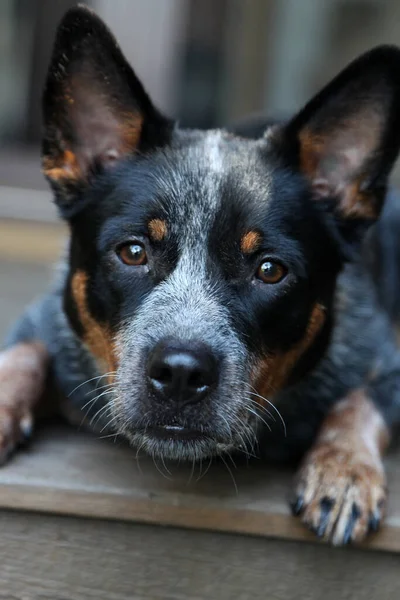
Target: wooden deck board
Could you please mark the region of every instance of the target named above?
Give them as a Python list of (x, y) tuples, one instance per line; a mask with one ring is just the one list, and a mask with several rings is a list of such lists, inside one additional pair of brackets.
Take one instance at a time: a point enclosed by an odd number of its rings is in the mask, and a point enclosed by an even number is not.
[[(297, 519), (291, 516), (287, 504), (293, 473), (289, 470), (275, 469), (259, 462), (233, 470), (238, 490), (237, 495), (230, 475), (223, 465), (214, 465), (199, 482), (195, 473), (190, 484), (191, 467), (187, 466), (174, 466), (168, 479), (163, 477), (147, 457), (141, 457), (139, 467), (133, 450), (123, 445), (115, 445), (108, 440), (98, 440), (92, 436), (57, 426), (51, 429), (46, 428), (37, 436), (31, 449), (21, 453), (0, 471), (0, 508), (144, 523), (148, 523), (216, 531), (222, 531), (293, 540), (314, 541), (314, 536), (306, 531)], [(400, 457), (395, 454), (387, 458), (390, 492), (389, 513), (386, 526), (379, 534), (371, 538), (364, 547), (400, 552)]]
[(0, 512), (0, 527), (2, 534), (0, 549), (0, 599), (5, 600), (300, 600), (394, 600), (400, 597), (399, 556), (387, 553), (339, 550), (308, 544), (233, 535), (96, 520), (98, 521), (35, 514), (5, 513)]

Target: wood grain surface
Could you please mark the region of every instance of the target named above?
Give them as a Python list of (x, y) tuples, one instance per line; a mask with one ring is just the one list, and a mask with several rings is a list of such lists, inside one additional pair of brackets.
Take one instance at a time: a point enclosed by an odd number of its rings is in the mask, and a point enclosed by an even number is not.
[(400, 597), (399, 559), (396, 555), (371, 552), (337, 550), (321, 546), (242, 536), (121, 523), (8, 512), (0, 514), (1, 541), (0, 550), (0, 599), (6, 600), (322, 600), (394, 600)]
[[(306, 531), (297, 519), (291, 516), (287, 502), (290, 492), (293, 473), (289, 470), (270, 468), (260, 462), (249, 465), (240, 465), (229, 473), (224, 465), (216, 464), (197, 482), (199, 471), (192, 473), (189, 466), (169, 466), (169, 474), (160, 463), (155, 467), (149, 458), (141, 457), (139, 464), (132, 449), (58, 426), (40, 431), (30, 450), (19, 454), (0, 471), (0, 508), (13, 509), (95, 518), (158, 524), (208, 530), (230, 532), (295, 540), (314, 541), (314, 536)], [(390, 490), (389, 514), (386, 527), (366, 543), (365, 547), (400, 552), (400, 477), (399, 456), (393, 455), (387, 459)], [(232, 480), (233, 475), (238, 493)]]

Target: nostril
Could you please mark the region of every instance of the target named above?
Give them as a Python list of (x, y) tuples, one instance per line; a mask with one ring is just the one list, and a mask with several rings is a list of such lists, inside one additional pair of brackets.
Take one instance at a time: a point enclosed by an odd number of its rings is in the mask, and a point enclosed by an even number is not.
[(203, 388), (207, 387), (207, 384), (204, 377), (204, 373), (202, 373), (199, 369), (198, 371), (194, 371), (190, 373), (187, 381), (188, 387), (194, 390), (199, 390)]
[(173, 374), (171, 369), (167, 367), (158, 367), (158, 369), (153, 369), (150, 375), (151, 378), (156, 380), (162, 384), (167, 385), (171, 383), (173, 378)]

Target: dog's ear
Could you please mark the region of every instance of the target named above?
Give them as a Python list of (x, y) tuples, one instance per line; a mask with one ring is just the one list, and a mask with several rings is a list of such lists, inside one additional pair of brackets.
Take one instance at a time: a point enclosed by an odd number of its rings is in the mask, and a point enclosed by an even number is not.
[(277, 134), (286, 149), (286, 155), (290, 155), (311, 184), (315, 198), (329, 200), (341, 220), (373, 221), (378, 217), (385, 194), (387, 178), (398, 154), (400, 143), (400, 49), (388, 46), (380, 46), (363, 55), (352, 63), (306, 105), (304, 109)]
[(56, 200), (62, 208), (67, 208), (79, 194), (94, 172), (98, 172), (117, 160), (137, 151), (145, 151), (152, 147), (162, 146), (168, 138), (172, 124), (155, 109), (140, 82), (122, 54), (114, 37), (102, 21), (87, 7), (78, 5), (67, 12), (58, 28), (43, 97), (44, 131), (42, 152), (44, 172), (56, 193)]

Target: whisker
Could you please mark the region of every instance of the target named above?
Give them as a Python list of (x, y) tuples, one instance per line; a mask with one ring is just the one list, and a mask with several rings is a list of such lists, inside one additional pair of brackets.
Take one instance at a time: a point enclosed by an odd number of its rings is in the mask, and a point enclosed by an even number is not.
[(94, 377), (85, 381), (81, 383), (72, 390), (68, 395), (68, 397), (72, 396), (78, 389), (87, 384), (93, 381), (102, 379), (102, 378), (113, 375), (116, 375), (117, 371), (112, 371), (99, 376)]
[(254, 410), (252, 408), (246, 407), (246, 410), (250, 413), (252, 414), (258, 419), (267, 427), (270, 432), (272, 432), (272, 430), (270, 424)]
[(277, 421), (273, 414), (264, 406), (259, 402), (253, 398), (248, 397), (247, 400), (254, 404), (257, 408), (259, 410), (263, 412), (275, 423), (277, 422)]
[(227, 429), (230, 434), (231, 440), (232, 438), (232, 426), (228, 421), (225, 416), (221, 414), (220, 417), (221, 418), (223, 419), (227, 427)]
[(191, 484), (194, 474), (195, 467), (196, 461), (195, 457), (194, 459), (193, 457), (192, 463), (191, 472), (187, 482), (188, 487)]
[(87, 395), (92, 394), (95, 392), (99, 392), (104, 389), (114, 387), (115, 384), (114, 383), (110, 383), (99, 387), (96, 385), (94, 389), (89, 391), (85, 393), (85, 396), (89, 396)]
[[(101, 433), (106, 429), (108, 428), (113, 424), (118, 421), (118, 415), (114, 415), (103, 427), (100, 431), (99, 433)], [(115, 435), (119, 435), (118, 433)], [(111, 410), (111, 407), (110, 408)]]
[[(87, 406), (88, 406), (81, 423), (82, 426), (82, 424), (87, 417), (91, 409), (98, 400), (103, 396), (107, 394), (112, 393), (115, 391), (113, 390), (105, 390), (107, 391), (103, 392), (87, 403), (85, 405), (82, 410)], [(92, 421), (93, 419), (95, 417), (92, 417)], [(108, 406), (108, 403), (107, 405), (104, 406)], [(92, 422), (91, 420), (90, 425)]]
[(241, 453), (245, 455), (246, 459), (247, 459), (251, 458), (260, 460), (260, 456), (258, 456), (255, 454), (248, 451), (247, 449), (238, 447), (238, 448), (235, 449), (236, 451)]
[(152, 453), (153, 462), (158, 472), (166, 479), (170, 481), (172, 481), (171, 477), (168, 477), (159, 467), (156, 461), (155, 455), (153, 454)]
[(196, 482), (197, 483), (201, 477), (202, 471), (203, 460), (201, 457), (200, 459), (199, 472), (199, 476), (197, 477)]
[(168, 474), (172, 476), (172, 474), (168, 468), (167, 467), (165, 463), (164, 456), (162, 455), (160, 456), (163, 467)]
[[(246, 454), (247, 452), (247, 448), (249, 445), (251, 452), (255, 453), (254, 447), (255, 439), (254, 435), (251, 437), (251, 431), (248, 426), (246, 422), (241, 419), (239, 415), (236, 415), (233, 411), (228, 409), (228, 414), (231, 418), (231, 424), (228, 423), (227, 418), (223, 417), (228, 426), (231, 433), (239, 439), (244, 448), (243, 452)], [(241, 431), (238, 427), (239, 424), (242, 427)], [(247, 444), (243, 438), (243, 434), (247, 441)]]
[(82, 412), (87, 406), (88, 408), (84, 416), (84, 420), (85, 419), (87, 415), (90, 410), (90, 409), (97, 400), (97, 397), (95, 397), (87, 402), (81, 409)]
[(236, 493), (237, 496), (238, 494), (238, 488), (234, 477), (231, 469), (230, 468), (223, 455), (221, 453), (220, 457), (221, 459), (228, 471), (232, 480)]
[[(90, 426), (94, 425), (100, 418), (103, 413), (105, 413), (111, 409), (110, 405), (106, 404), (99, 409), (91, 419), (89, 423)], [(96, 418), (97, 416), (97, 420)]]
[(140, 475), (143, 476), (143, 472), (140, 463), (140, 452), (143, 447), (145, 443), (143, 439), (142, 441), (138, 447), (137, 449), (135, 458), (137, 462), (137, 465)]
[(199, 477), (197, 478), (196, 482), (198, 482), (203, 478), (205, 477), (209, 470), (213, 461), (213, 459), (211, 456), (208, 465), (203, 473), (200, 473)]
[(227, 454), (227, 455), (230, 460), (231, 461), (234, 468), (237, 469), (237, 466), (233, 458), (233, 457), (229, 451)]
[(97, 439), (101, 440), (110, 438), (114, 438), (114, 442), (115, 440), (115, 439), (119, 434), (114, 432), (114, 433), (109, 434), (100, 436), (97, 437)]
[[(88, 406), (93, 404), (102, 396), (104, 392), (103, 393), (98, 395), (86, 402), (82, 408), (81, 409), (82, 411)], [(112, 391), (111, 388), (110, 390), (106, 390), (108, 391)]]
[(274, 409), (281, 421), (283, 426), (284, 432), (284, 436), (287, 437), (287, 433), (286, 424), (280, 412), (274, 404), (269, 400), (263, 396), (262, 396), (256, 392), (249, 391), (248, 393), (257, 397), (266, 402)]

